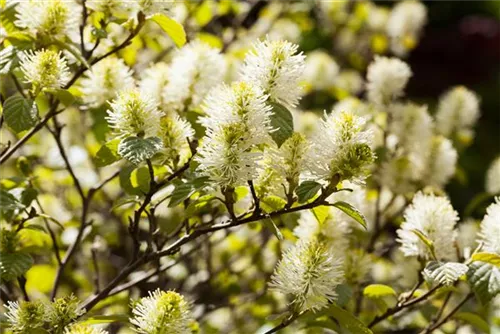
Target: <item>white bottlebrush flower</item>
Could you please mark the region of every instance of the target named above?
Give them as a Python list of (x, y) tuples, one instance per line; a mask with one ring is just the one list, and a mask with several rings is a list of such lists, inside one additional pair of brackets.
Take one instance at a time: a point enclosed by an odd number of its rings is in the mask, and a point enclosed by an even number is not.
[(51, 50), (42, 50), (37, 51), (25, 51), (20, 56), (20, 67), (25, 79), (25, 83), (30, 83), (35, 91), (47, 88), (61, 88), (70, 80), (70, 72), (66, 60), (61, 53)]
[(266, 166), (271, 168), (274, 172), (278, 174), (281, 179), (286, 180), (292, 190), (298, 185), (300, 176), (305, 167), (307, 150), (309, 149), (309, 144), (305, 136), (299, 133), (295, 133), (284, 142), (280, 148), (274, 147), (271, 148), (266, 152), (267, 160)]
[(211, 91), (202, 107), (202, 109), (206, 116), (200, 119), (200, 123), (208, 129), (213, 129), (214, 131), (225, 124), (240, 123), (245, 127), (248, 134), (249, 144), (254, 145), (258, 145), (266, 143), (270, 141), (270, 137), (268, 133), (271, 129), (270, 123), (271, 107), (266, 104), (267, 96), (263, 94), (261, 89), (245, 82), (237, 82), (229, 86), (223, 84)]
[(78, 37), (81, 12), (80, 6), (75, 0), (29, 0), (25, 1), (20, 1), (16, 8), (17, 11), (15, 24), (21, 28), (25, 28), (36, 34), (40, 37), (60, 39), (66, 37), (73, 39)]
[(377, 174), (380, 184), (381, 184), (395, 194), (405, 194), (413, 192), (416, 190), (418, 181), (421, 179), (421, 169), (418, 174), (415, 174), (414, 165), (422, 166), (422, 160), (415, 155), (398, 155), (384, 162)]
[(351, 112), (333, 110), (330, 115), (325, 115), (325, 119), (319, 120), (315, 134), (311, 137), (312, 147), (308, 154), (309, 168), (315, 178), (324, 180), (329, 182), (336, 177), (340, 177), (340, 180), (344, 180), (363, 181), (368, 173), (368, 169), (374, 160), (375, 156), (371, 148), (372, 140), (372, 132), (365, 129), (366, 122), (366, 118), (355, 115)]
[(97, 12), (102, 12), (108, 15), (118, 15), (118, 16), (126, 14), (130, 8), (131, 2), (123, 0), (87, 0), (86, 3), (87, 7)]
[(114, 57), (110, 57), (105, 59), (93, 66), (80, 83), (82, 94), (82, 98), (84, 103), (93, 108), (99, 107), (115, 97), (119, 91), (128, 90), (134, 88), (133, 72), (122, 60)]
[(229, 123), (214, 129), (208, 129), (198, 153), (196, 159), (200, 164), (199, 168), (202, 174), (207, 176), (222, 188), (233, 187), (246, 184), (248, 180), (252, 180), (257, 176), (258, 168), (258, 163), (261, 159), (263, 153), (253, 150), (254, 146), (252, 140), (246, 127), (243, 123)]
[[(170, 79), (170, 67), (165, 63), (161, 62), (153, 65), (145, 70), (138, 85), (141, 91), (148, 94), (156, 100), (160, 108), (163, 109), (163, 92)], [(167, 111), (166, 109), (163, 111)]]
[(221, 83), (224, 77), (226, 69), (225, 61), (219, 51), (202, 42), (196, 41), (186, 45), (176, 53), (170, 65), (169, 83), (165, 87), (163, 93), (163, 101), (165, 110), (181, 112), (199, 107), (208, 92), (214, 87)]
[(194, 321), (190, 310), (190, 306), (183, 296), (173, 291), (169, 291), (165, 292), (157, 289), (153, 293), (149, 292), (149, 296), (141, 299), (135, 304), (132, 312), (133, 316), (129, 322), (136, 326), (135, 330), (139, 333), (148, 334), (187, 334), (191, 333), (190, 325)]
[(298, 237), (300, 241), (307, 242), (311, 242), (315, 240), (320, 240), (333, 249), (330, 251), (338, 258), (343, 259), (349, 244), (348, 236), (351, 230), (350, 227), (350, 223), (345, 217), (341, 211), (330, 206), (325, 213), (326, 217), (320, 221), (311, 210), (303, 211), (302, 210), (298, 223), (293, 232)]
[(475, 250), (478, 245), (477, 242), (477, 238), (479, 231), (479, 223), (472, 219), (467, 219), (458, 225), (457, 245), (460, 251), (462, 256), (466, 259), (470, 258), (471, 253)]
[(359, 94), (362, 90), (364, 86), (364, 82), (362, 77), (357, 71), (353, 70), (342, 70), (338, 75), (335, 80), (335, 88), (340, 94), (345, 95), (355, 95)]
[(466, 141), (470, 141), (473, 136), (473, 128), (480, 115), (479, 104), (479, 98), (475, 93), (462, 86), (458, 86), (445, 93), (440, 99), (436, 116), (436, 128), (439, 133), (447, 137), (455, 136)]
[(456, 236), (455, 226), (459, 218), (457, 213), (453, 208), (448, 198), (439, 196), (428, 195), (418, 192), (413, 199), (412, 204), (405, 210), (404, 215), (405, 220), (397, 232), (398, 237), (397, 241), (401, 244), (401, 249), (406, 256), (419, 256), (426, 259), (432, 258), (432, 254), (428, 248), (415, 232), (422, 234), (432, 243), (437, 260), (454, 260), (456, 253), (454, 247)]
[(139, 10), (145, 14), (143, 15), (149, 16), (158, 13), (166, 13), (175, 3), (174, 1), (170, 0), (136, 0), (136, 1), (135, 5), (137, 10)]
[(426, 6), (419, 1), (411, 0), (405, 0), (396, 4), (391, 11), (387, 25), (387, 32), (391, 40), (391, 48), (394, 53), (400, 56), (404, 56), (407, 52), (415, 47), (417, 43), (422, 30), (427, 21), (427, 11)]
[(270, 287), (275, 290), (287, 295), (291, 295), (293, 307), (298, 311), (302, 311), (311, 310), (316, 311), (321, 309), (328, 305), (328, 302), (334, 301), (337, 295), (335, 291), (336, 286), (342, 283), (344, 274), (342, 268), (342, 260), (333, 256), (329, 247), (320, 242), (316, 241), (306, 242), (300, 240), (297, 244), (285, 251), (282, 258), (279, 262), (271, 279)]
[(493, 194), (500, 194), (500, 157), (497, 157), (491, 164), (486, 174), (486, 181), (485, 188), (488, 193)]
[(368, 8), (367, 21), (367, 25), (370, 30), (375, 31), (385, 31), (389, 18), (390, 13), (388, 9), (382, 6), (378, 6), (370, 2)]
[(49, 328), (53, 329), (55, 333), (62, 333), (66, 326), (67, 326), (75, 321), (80, 316), (85, 313), (85, 310), (80, 307), (78, 298), (72, 294), (60, 298), (56, 298), (52, 303), (47, 306), (46, 319)]
[(321, 51), (313, 51), (307, 55), (303, 77), (306, 83), (311, 89), (320, 90), (326, 90), (331, 88), (334, 86), (336, 77), (339, 72), (339, 66), (335, 61), (328, 53)]
[(108, 113), (107, 120), (111, 128), (113, 128), (118, 137), (134, 136), (145, 137), (157, 136), (159, 134), (161, 114), (157, 108), (155, 102), (147, 95), (137, 90), (121, 91), (117, 98), (110, 103), (111, 108), (106, 112)]
[(406, 152), (410, 152), (419, 155), (423, 162), (429, 151), (432, 139), (433, 126), (432, 119), (427, 110), (427, 106), (422, 106), (411, 103), (397, 103), (390, 106), (390, 111), (392, 115), (392, 120), (390, 124), (389, 132), (396, 137), (396, 143), (397, 147), (402, 149)]
[(4, 306), (6, 310), (5, 315), (7, 325), (5, 326), (14, 333), (27, 333), (36, 332), (37, 330), (42, 330), (45, 322), (45, 305), (39, 301), (27, 302), (28, 301), (16, 302), (9, 301)]
[(412, 74), (410, 67), (404, 62), (396, 58), (391, 58), (376, 56), (374, 61), (369, 66), (367, 72), (367, 82), (368, 99), (373, 103), (381, 105), (387, 105), (394, 99), (402, 96), (408, 81)]
[(362, 116), (366, 116), (370, 114), (370, 108), (367, 104), (355, 97), (351, 96), (343, 99), (338, 102), (334, 105), (332, 109), (338, 111), (347, 110), (351, 112), (356, 115)]
[(458, 155), (456, 150), (450, 140), (441, 136), (433, 136), (432, 143), (427, 166), (426, 166), (422, 180), (425, 184), (441, 188), (448, 182), (455, 172)]
[(178, 116), (175, 113), (174, 115), (162, 116), (160, 123), (160, 127), (158, 136), (162, 141), (163, 147), (160, 153), (162, 157), (163, 163), (171, 167), (172, 170), (176, 170), (178, 166), (184, 164), (190, 156), (191, 152), (188, 140), (194, 136), (194, 131), (189, 123)]
[(70, 326), (66, 328), (64, 334), (108, 334), (108, 332), (91, 326), (92, 325), (78, 324), (78, 323)]
[[(293, 43), (297, 43), (300, 41), (301, 33), (301, 28), (297, 23), (290, 19), (284, 18), (279, 18), (273, 23), (271, 28), (268, 33), (268, 40), (285, 40), (289, 41)], [(268, 30), (268, 23), (266, 21), (264, 29)]]
[(500, 197), (495, 197), (495, 203), (491, 204), (487, 209), (487, 212), (482, 221), (480, 226), (479, 241), (484, 244), (483, 251), (495, 253), (500, 255)]
[(296, 107), (301, 95), (301, 89), (299, 82), (302, 75), (305, 63), (303, 54), (298, 52), (298, 46), (286, 41), (272, 41), (267, 40), (256, 42), (253, 50), (247, 54), (241, 74), (243, 80), (259, 87), (268, 95), (271, 101), (277, 102), (288, 108)]

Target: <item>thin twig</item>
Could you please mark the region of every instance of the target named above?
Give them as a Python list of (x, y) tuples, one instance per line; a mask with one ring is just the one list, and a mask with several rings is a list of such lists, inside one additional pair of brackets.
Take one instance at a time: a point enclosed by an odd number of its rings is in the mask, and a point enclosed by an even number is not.
[(424, 334), (431, 333), (435, 330), (437, 329), (450, 320), (453, 315), (470, 299), (473, 297), (473, 293), (469, 293), (460, 303), (445, 316), (442, 320), (427, 328), (423, 331), (420, 333)]
[(406, 302), (402, 303), (400, 303), (394, 307), (387, 310), (386, 312), (379, 316), (377, 316), (369, 323), (368, 327), (371, 328), (380, 322), (386, 319), (390, 316), (395, 314), (400, 311), (406, 308), (425, 300), (432, 295), (435, 291), (441, 287), (441, 285), (436, 285), (436, 286), (429, 290), (424, 294), (422, 296), (418, 297)]

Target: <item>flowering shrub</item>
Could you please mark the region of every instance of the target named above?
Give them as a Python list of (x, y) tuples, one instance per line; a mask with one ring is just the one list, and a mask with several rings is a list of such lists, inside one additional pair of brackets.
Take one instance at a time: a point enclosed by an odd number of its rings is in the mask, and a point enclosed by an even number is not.
[[(405, 98), (405, 90), (414, 73), (405, 59), (420, 39), (427, 17), (427, 8), (416, 0), (405, 0), (388, 7), (368, 1), (275, 2), (122, 0), (6, 0), (1, 1), (0, 70), (2, 85), (0, 210), (1, 214), (0, 270), (3, 329), (9, 333), (101, 334), (106, 333), (324, 333), (469, 333), (471, 326), (484, 333), (499, 326), (500, 260), (500, 196), (500, 157), (491, 163), (484, 192), (459, 215), (445, 192), (445, 186), (457, 173), (457, 158), (474, 139), (474, 127), (480, 115), (480, 97), (465, 87), (453, 87), (441, 96), (435, 109)], [(317, 26), (334, 43), (331, 50), (300, 51), (301, 38)], [(301, 98), (324, 94), (333, 102), (328, 110), (304, 110)], [(469, 217), (480, 202), (490, 203), (480, 223)]]

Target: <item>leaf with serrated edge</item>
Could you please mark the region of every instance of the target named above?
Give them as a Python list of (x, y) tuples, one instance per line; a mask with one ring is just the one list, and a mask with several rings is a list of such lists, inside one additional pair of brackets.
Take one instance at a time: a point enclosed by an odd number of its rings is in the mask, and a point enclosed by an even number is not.
[(314, 197), (316, 194), (321, 188), (321, 184), (318, 183), (314, 181), (304, 181), (299, 185), (295, 191), (298, 197), (298, 199), (299, 203), (303, 203)]
[(270, 117), (271, 125), (273, 129), (270, 133), (271, 136), (278, 146), (279, 147), (290, 137), (292, 136), (294, 131), (293, 124), (293, 116), (289, 110), (285, 107), (278, 103), (271, 102), (270, 104), (272, 108), (272, 113)]
[(487, 304), (493, 297), (500, 293), (500, 269), (497, 267), (490, 264), (478, 261), (475, 261), (469, 265), (469, 269), (467, 273), (467, 278), (470, 285), (478, 298), (483, 304)]
[(435, 281), (441, 284), (446, 285), (450, 285), (457, 281), (459, 278), (467, 273), (468, 269), (467, 265), (461, 263), (451, 262), (446, 263), (434, 261), (430, 261), (426, 267), (423, 272), (424, 276), (430, 281)]
[(162, 148), (162, 143), (160, 139), (156, 137), (143, 138), (133, 137), (127, 137), (120, 142), (118, 146), (118, 154), (122, 157), (126, 159), (134, 164), (138, 164), (141, 162), (151, 158)]
[(367, 225), (366, 220), (363, 214), (350, 204), (346, 202), (340, 201), (334, 203), (331, 205), (339, 209), (360, 224), (366, 229), (367, 229)]
[(24, 274), (33, 264), (33, 259), (26, 253), (17, 252), (15, 253), (4, 253), (0, 258), (0, 275), (1, 281), (9, 281), (18, 277)]
[(9, 97), (3, 104), (4, 112), (4, 118), (6, 123), (14, 132), (18, 133), (29, 129), (36, 125), (37, 121), (37, 108), (33, 101), (24, 98), (24, 97), (17, 95)]

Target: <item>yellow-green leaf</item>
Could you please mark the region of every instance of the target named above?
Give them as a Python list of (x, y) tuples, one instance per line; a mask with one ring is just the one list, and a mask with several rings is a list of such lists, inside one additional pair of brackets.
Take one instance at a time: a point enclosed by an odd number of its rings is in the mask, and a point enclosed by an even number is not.
[(178, 47), (182, 47), (186, 42), (186, 34), (184, 30), (183, 26), (176, 21), (163, 14), (158, 14), (151, 15), (150, 19), (156, 23), (166, 32), (176, 45)]
[(364, 288), (363, 294), (368, 297), (371, 298), (381, 298), (387, 296), (396, 295), (396, 293), (392, 287), (386, 285), (380, 284), (372, 284)]
[(492, 253), (481, 252), (479, 253), (473, 254), (471, 258), (474, 261), (479, 261), (491, 264), (496, 266), (500, 266), (500, 255)]

